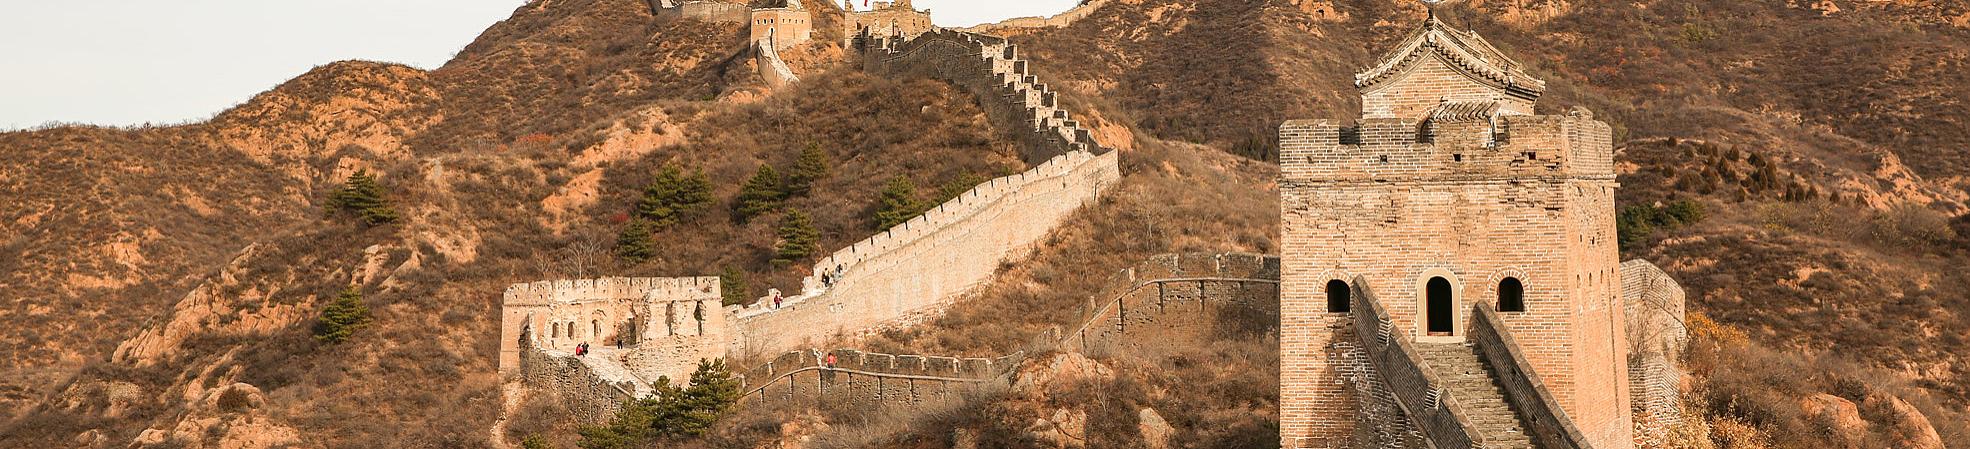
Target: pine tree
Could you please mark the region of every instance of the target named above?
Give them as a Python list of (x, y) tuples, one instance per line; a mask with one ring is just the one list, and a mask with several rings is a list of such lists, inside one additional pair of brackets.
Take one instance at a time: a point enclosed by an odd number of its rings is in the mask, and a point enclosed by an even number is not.
[(726, 414), (739, 399), (741, 386), (728, 370), (723, 360), (701, 360), (691, 377), (689, 387), (680, 390), (676, 389), (660, 393), (667, 406), (659, 408), (655, 416), (659, 434), (665, 436), (693, 437), (703, 435), (720, 418)]
[(746, 182), (734, 202), (735, 218), (741, 223), (779, 208), (784, 198), (784, 193), (781, 188), (781, 176), (769, 165), (761, 165), (753, 177)]
[(607, 426), (582, 427), (578, 433), (583, 437), (578, 446), (588, 449), (620, 449), (648, 447), (659, 439), (702, 436), (717, 420), (730, 412), (739, 399), (741, 385), (721, 360), (701, 360), (687, 387), (674, 387), (668, 377), (660, 377), (654, 384), (656, 391), (652, 397), (628, 401)]
[(811, 144), (803, 151), (788, 174), (785, 187), (787, 197), (804, 197), (811, 193), (813, 184), (827, 176), (831, 165), (827, 155), (818, 144)]
[(877, 229), (888, 229), (904, 223), (922, 213), (925, 209), (924, 203), (918, 198), (915, 185), (906, 177), (899, 176), (891, 180), (882, 190), (879, 208), (875, 217)]
[(315, 337), (321, 341), (333, 344), (345, 341), (357, 330), (365, 326), (368, 321), (368, 310), (362, 302), (362, 295), (358, 287), (352, 285), (341, 292), (336, 300), (323, 308), (315, 329)]
[(384, 190), (378, 181), (364, 170), (359, 170), (347, 179), (342, 187), (331, 194), (327, 206), (330, 212), (344, 211), (353, 213), (367, 225), (374, 226), (396, 221), (399, 217), (384, 196)]
[(720, 277), (720, 285), (724, 305), (743, 305), (750, 297), (749, 285), (745, 277), (745, 273), (735, 267), (727, 267)]
[(937, 200), (930, 205), (932, 206), (945, 203), (990, 180), (983, 175), (968, 172), (947, 182), (939, 188)]
[(684, 215), (708, 204), (712, 201), (711, 184), (707, 175), (700, 169), (687, 176), (681, 168), (675, 165), (665, 165), (646, 189), (637, 207), (637, 215), (651, 222), (652, 230), (672, 225)]
[(780, 225), (778, 231), (778, 241), (776, 245), (776, 256), (772, 262), (777, 266), (790, 266), (811, 256), (818, 251), (819, 234), (813, 226), (808, 216), (797, 210), (787, 212)]
[(654, 223), (646, 219), (632, 219), (625, 227), (619, 237), (616, 250), (617, 255), (623, 259), (632, 262), (639, 262), (650, 259), (655, 253), (653, 238)]

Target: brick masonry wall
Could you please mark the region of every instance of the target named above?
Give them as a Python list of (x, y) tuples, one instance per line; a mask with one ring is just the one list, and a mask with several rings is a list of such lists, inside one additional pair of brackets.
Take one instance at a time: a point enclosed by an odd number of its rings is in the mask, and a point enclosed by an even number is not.
[(1003, 260), (1022, 254), (1078, 208), (1095, 200), (1104, 188), (1120, 180), (1115, 152), (1098, 155), (1080, 153), (1065, 155), (1028, 172), (991, 181), (904, 224), (846, 248), (815, 264), (815, 274), (841, 267), (843, 275), (824, 291), (817, 276), (807, 282), (814, 292), (783, 303), (781, 308), (773, 309), (769, 300), (733, 311), (737, 325), (730, 346), (732, 354), (760, 356), (819, 344), (837, 335), (859, 335), (935, 311), (969, 289), (988, 281)]
[(657, 11), (660, 18), (678, 19), (684, 18), (714, 22), (739, 23), (747, 23), (750, 17), (750, 7), (744, 4), (709, 1), (689, 1), (676, 4), (674, 8), (664, 8), (659, 5)]
[(580, 421), (586, 424), (600, 424), (621, 410), (621, 402), (633, 398), (638, 386), (632, 384), (605, 380), (582, 361), (574, 357), (551, 355), (535, 347), (523, 349), (517, 356), (515, 372), (528, 387), (540, 392), (553, 395)]
[(1364, 276), (1380, 294), (1405, 338), (1422, 338), (1423, 285), (1429, 278), (1441, 276), (1453, 283), (1454, 335), (1464, 335), (1470, 301), (1494, 301), (1499, 281), (1511, 276), (1524, 282), (1527, 311), (1507, 313), (1504, 320), (1523, 345), (1532, 364), (1592, 442), (1628, 441), (1631, 434), (1622, 310), (1615, 305), (1618, 280), (1613, 242), (1613, 182), (1611, 129), (1582, 112), (1560, 116), (1502, 116), (1494, 123), (1433, 123), (1417, 118), (1369, 118), (1345, 127), (1328, 121), (1295, 121), (1282, 126), (1282, 218), (1284, 222), (1282, 296), (1282, 434), (1288, 447), (1337, 447), (1354, 438), (1359, 399), (1340, 386), (1353, 361), (1339, 357), (1337, 330), (1347, 326), (1347, 313), (1327, 313), (1323, 290), (1327, 281)]
[(851, 38), (865, 31), (878, 36), (889, 36), (900, 35), (906, 38), (911, 38), (937, 29), (927, 11), (917, 11), (906, 6), (859, 12), (844, 12), (840, 34)]
[(1483, 360), (1498, 377), (1498, 382), (1507, 400), (1520, 416), (1525, 417), (1525, 433), (1531, 437), (1537, 447), (1558, 449), (1586, 447), (1586, 439), (1572, 419), (1560, 409), (1549, 388), (1543, 383), (1537, 371), (1530, 367), (1522, 346), (1517, 343), (1509, 328), (1503, 327), (1500, 315), (1487, 304), (1479, 304), (1475, 313), (1470, 338), (1481, 351)]
[(741, 402), (751, 405), (782, 403), (812, 404), (818, 401), (849, 404), (866, 408), (891, 407), (915, 407), (952, 401), (969, 389), (981, 386), (1003, 385), (1007, 375), (1025, 359), (1023, 353), (992, 359), (880, 354), (849, 350), (837, 350), (829, 353), (837, 357), (833, 368), (825, 365), (826, 354), (815, 351), (793, 351), (751, 369), (743, 374), (745, 396)]
[(1118, 272), (1083, 310), (1082, 327), (1068, 330), (1059, 337), (1063, 348), (1091, 354), (1135, 352), (1158, 341), (1189, 336), (1215, 338), (1223, 333), (1268, 334), (1276, 332), (1278, 323), (1278, 258), (1252, 254), (1172, 254), (1155, 257), (1136, 267)]
[(1639, 443), (1651, 443), (1650, 438), (1681, 422), (1680, 397), (1681, 368), (1677, 363), (1688, 342), (1688, 331), (1685, 325), (1685, 293), (1678, 283), (1659, 268), (1645, 260), (1632, 260), (1622, 264), (1622, 294), (1630, 345), (1629, 361), (1630, 393), (1634, 411), (1640, 424), (1636, 435)]
[[(1080, 207), (1091, 202), (1120, 179), (1117, 153), (1105, 150), (1053, 103), (1053, 94), (1023, 71), (1024, 62), (1016, 59), (1016, 50), (998, 38), (940, 30), (907, 40), (859, 36), (868, 71), (895, 76), (917, 76), (945, 80), (970, 91), (1005, 93), (979, 96), (990, 117), (1009, 128), (1031, 127), (1036, 137), (1030, 142), (1047, 147), (1028, 155), (1048, 155), (1028, 172), (989, 181), (903, 224), (842, 249), (816, 262), (801, 287), (802, 292), (776, 308), (767, 300), (736, 310), (730, 353), (759, 356), (816, 344), (838, 335), (859, 335), (927, 316), (966, 290), (988, 281), (1002, 261), (1022, 253)], [(829, 274), (833, 285), (823, 284), (822, 274)]]
[(758, 43), (765, 42), (771, 37), (774, 49), (785, 49), (811, 40), (813, 32), (813, 19), (809, 11), (784, 8), (753, 9), (750, 13), (750, 42)]
[[(1179, 338), (1217, 339), (1227, 333), (1267, 334), (1276, 331), (1278, 258), (1252, 254), (1173, 254), (1154, 257), (1138, 266), (1116, 273), (1083, 310), (1084, 324), (1076, 329), (1039, 336), (1033, 346), (1037, 350), (1062, 350), (1095, 354), (1153, 350), (1144, 343)], [(825, 354), (806, 350), (789, 352), (744, 372), (748, 403), (846, 401), (860, 405), (917, 407), (950, 398), (968, 388), (999, 385), (1025, 358), (1024, 352), (992, 359), (877, 354), (850, 350), (835, 350), (836, 370), (821, 369)]]
[(601, 279), (546, 281), (510, 286), (502, 300), (499, 372), (508, 376), (519, 368), (522, 351), (531, 347), (568, 352), (583, 342), (595, 346), (613, 346), (620, 341), (629, 347), (632, 371), (650, 380), (665, 374), (675, 378), (680, 366), (694, 366), (699, 359), (723, 357), (729, 329), (720, 305), (721, 296), (717, 277), (689, 278), (605, 278)]
[(1079, 151), (1106, 152), (1069, 113), (1058, 106), (1058, 96), (1030, 72), (1028, 62), (1018, 58), (1018, 49), (1001, 38), (947, 30), (936, 30), (913, 39), (903, 40), (864, 35), (854, 44), (865, 53), (865, 71), (945, 80), (976, 96), (990, 119), (1025, 144), (1023, 155), (1027, 161), (1036, 163), (1060, 155)]
[(799, 82), (799, 78), (784, 61), (779, 54), (779, 49), (787, 47), (777, 43), (777, 38), (755, 41), (755, 64), (763, 81), (767, 86), (777, 88)]
[(1505, 100), (1504, 109), (1512, 113), (1530, 115), (1533, 111), (1532, 101), (1502, 94), (1454, 69), (1438, 56), (1430, 55), (1407, 73), (1403, 79), (1381, 85), (1374, 90), (1363, 92), (1363, 119), (1416, 118), (1425, 116), (1430, 110), (1447, 101), (1482, 101)]

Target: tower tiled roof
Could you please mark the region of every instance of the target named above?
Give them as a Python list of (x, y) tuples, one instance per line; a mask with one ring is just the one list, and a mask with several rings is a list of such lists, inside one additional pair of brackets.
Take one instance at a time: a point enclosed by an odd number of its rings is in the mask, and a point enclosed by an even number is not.
[(1500, 114), (1501, 106), (1498, 101), (1453, 101), (1443, 103), (1429, 113), (1430, 121), (1440, 123), (1449, 123), (1491, 120)]
[(1356, 75), (1356, 88), (1367, 90), (1392, 80), (1427, 57), (1440, 58), (1452, 67), (1476, 80), (1529, 100), (1534, 100), (1544, 92), (1546, 83), (1524, 72), (1521, 64), (1509, 58), (1473, 31), (1460, 31), (1450, 27), (1432, 14), (1422, 26), (1382, 58), (1379, 64)]

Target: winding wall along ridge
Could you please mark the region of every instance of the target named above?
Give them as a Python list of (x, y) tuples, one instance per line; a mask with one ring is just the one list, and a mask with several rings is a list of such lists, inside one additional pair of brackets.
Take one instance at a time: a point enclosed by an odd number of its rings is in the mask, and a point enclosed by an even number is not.
[[(1033, 351), (1094, 352), (1128, 350), (1143, 341), (1185, 333), (1214, 336), (1224, 330), (1223, 321), (1242, 321), (1252, 332), (1263, 332), (1266, 325), (1277, 326), (1278, 258), (1254, 254), (1229, 254), (1158, 255), (1135, 267), (1118, 272), (1083, 306), (1081, 324), (1067, 333), (1054, 332), (1039, 336)], [(892, 405), (918, 405), (927, 400), (948, 397), (960, 388), (1005, 383), (1027, 355), (1026, 351), (991, 359), (879, 354), (837, 349), (835, 367), (825, 367), (825, 354), (815, 351), (793, 351), (744, 372), (745, 404), (760, 404), (778, 401), (809, 401), (818, 399)]]

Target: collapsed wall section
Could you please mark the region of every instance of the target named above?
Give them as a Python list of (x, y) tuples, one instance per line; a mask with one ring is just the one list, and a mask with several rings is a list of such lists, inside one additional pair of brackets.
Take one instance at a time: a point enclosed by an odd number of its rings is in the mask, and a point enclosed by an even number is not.
[(653, 380), (665, 376), (681, 380), (700, 359), (724, 358), (730, 329), (721, 302), (718, 277), (691, 278), (613, 278), (548, 281), (512, 285), (502, 299), (500, 372), (504, 377), (528, 371), (526, 351), (534, 350), (568, 354), (585, 344), (593, 351), (611, 347), (616, 357), (594, 362), (607, 364), (624, 373), (624, 378)]
[(1640, 429), (1636, 434), (1638, 439), (1650, 439), (1682, 421), (1680, 404), (1681, 370), (1678, 363), (1689, 340), (1685, 319), (1685, 292), (1676, 281), (1658, 267), (1644, 260), (1636, 259), (1621, 264), (1622, 296), (1626, 318), (1626, 330), (1631, 347), (1628, 359), (1631, 401)]
[(586, 424), (599, 424), (619, 411), (624, 401), (636, 398), (639, 387), (632, 379), (609, 379), (600, 374), (589, 364), (577, 357), (565, 354), (555, 354), (537, 347), (527, 347), (520, 351), (516, 374), (528, 388), (551, 395), (578, 420)]

